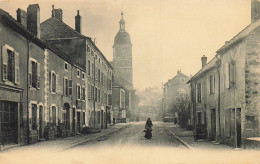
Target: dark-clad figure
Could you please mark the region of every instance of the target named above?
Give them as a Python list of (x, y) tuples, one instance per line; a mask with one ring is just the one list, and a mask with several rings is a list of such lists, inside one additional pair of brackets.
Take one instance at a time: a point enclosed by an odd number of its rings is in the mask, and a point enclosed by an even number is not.
[(147, 139), (151, 139), (152, 137), (152, 126), (153, 126), (152, 122), (150, 118), (148, 118), (146, 122), (145, 128), (146, 132), (144, 137)]

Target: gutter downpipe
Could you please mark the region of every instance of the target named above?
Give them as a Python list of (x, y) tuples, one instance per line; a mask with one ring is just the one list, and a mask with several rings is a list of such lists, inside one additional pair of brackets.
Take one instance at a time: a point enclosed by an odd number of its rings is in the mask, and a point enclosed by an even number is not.
[(193, 100), (193, 108), (194, 122), (194, 139), (196, 142), (197, 138), (197, 133), (196, 135), (197, 129), (197, 119), (196, 116), (197, 118), (196, 113), (196, 109), (197, 111), (196, 107), (196, 103), (197, 99), (196, 101), (197, 97), (196, 90), (197, 85), (195, 81), (194, 82), (194, 94), (195, 98), (194, 99), (196, 100)]
[(221, 62), (220, 64), (221, 60), (219, 58), (219, 65), (217, 66), (218, 76), (218, 112), (219, 126), (219, 138), (221, 138), (221, 125), (220, 122), (221, 124), (220, 115), (220, 96), (221, 98), (220, 93), (220, 66)]

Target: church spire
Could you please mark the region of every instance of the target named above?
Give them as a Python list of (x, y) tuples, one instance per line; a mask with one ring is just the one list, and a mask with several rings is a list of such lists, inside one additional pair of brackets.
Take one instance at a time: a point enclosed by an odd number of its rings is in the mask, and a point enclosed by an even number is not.
[(125, 20), (124, 22), (123, 15), (124, 15), (122, 11), (121, 14), (121, 19), (119, 23), (120, 25), (120, 31), (125, 31)]

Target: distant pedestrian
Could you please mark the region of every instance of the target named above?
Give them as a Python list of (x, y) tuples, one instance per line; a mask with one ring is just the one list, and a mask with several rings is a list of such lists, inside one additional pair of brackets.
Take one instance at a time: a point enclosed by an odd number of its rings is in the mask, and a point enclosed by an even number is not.
[(145, 128), (145, 132), (146, 132), (144, 137), (147, 139), (151, 139), (152, 137), (152, 126), (153, 126), (152, 122), (150, 118), (148, 118), (146, 122)]

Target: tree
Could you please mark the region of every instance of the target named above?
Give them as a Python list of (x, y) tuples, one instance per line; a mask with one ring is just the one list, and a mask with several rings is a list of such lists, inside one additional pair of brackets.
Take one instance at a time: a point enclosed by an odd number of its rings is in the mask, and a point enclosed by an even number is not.
[(179, 125), (183, 128), (187, 126), (189, 118), (190, 118), (190, 114), (188, 109), (189, 105), (189, 96), (186, 94), (179, 94), (176, 99), (172, 104), (172, 112), (176, 112), (178, 113), (178, 117)]

